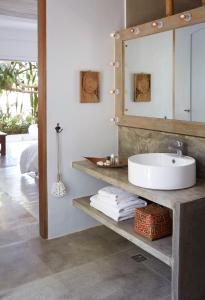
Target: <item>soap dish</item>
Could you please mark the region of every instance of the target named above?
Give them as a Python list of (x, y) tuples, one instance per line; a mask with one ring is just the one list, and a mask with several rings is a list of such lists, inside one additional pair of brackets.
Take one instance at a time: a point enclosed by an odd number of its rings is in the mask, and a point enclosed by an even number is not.
[(103, 168), (120, 168), (127, 167), (128, 165), (128, 161), (126, 160), (118, 160), (120, 161), (116, 164), (106, 165), (99, 165), (96, 163), (101, 162), (105, 163), (107, 159), (107, 158), (103, 157), (105, 158), (100, 157), (102, 158), (96, 157), (83, 157), (88, 160), (94, 164), (98, 167)]

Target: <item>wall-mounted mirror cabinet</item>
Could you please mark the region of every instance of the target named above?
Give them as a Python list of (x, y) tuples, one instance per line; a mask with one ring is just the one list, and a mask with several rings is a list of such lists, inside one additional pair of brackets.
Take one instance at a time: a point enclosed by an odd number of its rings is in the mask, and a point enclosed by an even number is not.
[(119, 67), (116, 70), (116, 88), (119, 92), (116, 96), (117, 106), (116, 114), (119, 120), (120, 125), (137, 127), (205, 137), (205, 7), (201, 7), (188, 12), (168, 17), (161, 20), (142, 25), (119, 32), (119, 36), (115, 36), (116, 40), (116, 59), (119, 63)]

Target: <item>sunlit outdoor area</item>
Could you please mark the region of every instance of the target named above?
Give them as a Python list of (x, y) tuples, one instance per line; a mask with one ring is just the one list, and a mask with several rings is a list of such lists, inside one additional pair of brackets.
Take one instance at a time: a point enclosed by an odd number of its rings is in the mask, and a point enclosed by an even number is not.
[(38, 107), (38, 73), (37, 64), (34, 62), (30, 62), (0, 61), (0, 131), (4, 132), (8, 134), (15, 134), (28, 133), (29, 126), (37, 123)]
[(16, 166), (18, 171), (22, 174), (26, 174), (32, 172), (37, 175), (38, 171), (38, 143), (37, 141), (38, 135), (38, 68), (36, 62), (8, 61), (0, 61), (0, 142), (1, 150), (0, 168), (10, 167)]

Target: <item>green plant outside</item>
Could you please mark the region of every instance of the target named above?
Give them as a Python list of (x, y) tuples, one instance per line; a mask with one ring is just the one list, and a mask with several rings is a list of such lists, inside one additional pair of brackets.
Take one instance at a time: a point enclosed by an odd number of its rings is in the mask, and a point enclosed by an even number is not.
[[(7, 99), (6, 108), (6, 113), (0, 112), (0, 131), (10, 134), (27, 133), (29, 125), (37, 123), (38, 113), (38, 69), (36, 63), (28, 62), (8, 62), (4, 63), (0, 63), (0, 96), (5, 91)], [(25, 118), (22, 117), (22, 113), (23, 105), (22, 103), (19, 105), (18, 97), (21, 92), (23, 93), (28, 92), (30, 96), (31, 115), (29, 115)], [(15, 101), (16, 115), (12, 117), (10, 111), (11, 108), (9, 104), (9, 93), (16, 91), (16, 103)]]
[(33, 117), (31, 116), (26, 117), (26, 119), (22, 120), (22, 117), (19, 115), (12, 117), (7, 118), (5, 115), (0, 117), (0, 131), (4, 132), (8, 134), (24, 134), (28, 133), (28, 129), (30, 125), (35, 123)]

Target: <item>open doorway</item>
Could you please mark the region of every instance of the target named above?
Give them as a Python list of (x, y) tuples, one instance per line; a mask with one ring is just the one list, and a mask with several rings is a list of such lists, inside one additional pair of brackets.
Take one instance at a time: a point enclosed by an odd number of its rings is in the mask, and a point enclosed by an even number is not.
[[(46, 146), (45, 142), (46, 134), (46, 110), (45, 103), (46, 99), (45, 95), (46, 91), (45, 80), (45, 66), (46, 62), (45, 57), (46, 49), (45, 18), (46, 14), (45, 5), (45, 1), (36, 2), (36, 6), (38, 2), (38, 17), (34, 20), (11, 16), (6, 16), (0, 15), (1, 20), (0, 25), (1, 46), (0, 55), (0, 73), (7, 72), (12, 70), (13, 73), (10, 79), (4, 82), (3, 77), (0, 86), (1, 99), (0, 112), (0, 130), (1, 134), (0, 139), (0, 211), (1, 216), (0, 221), (0, 229), (5, 232), (1, 234), (6, 238), (1, 239), (5, 244), (10, 243), (17, 242), (18, 238), (25, 239), (27, 234), (32, 239), (32, 235), (39, 236), (39, 228), (41, 237), (47, 238), (47, 197), (46, 174)], [(38, 88), (38, 71), (41, 79)], [(38, 70), (39, 62), (40, 66)]]
[(1, 206), (0, 210), (1, 218), (1, 227), (4, 232), (32, 232), (38, 236), (39, 212), (38, 171), (38, 66), (36, 62), (20, 61), (10, 61), (0, 61), (0, 144), (1, 148), (0, 167), (0, 179)]
[[(1, 182), (0, 187), (1, 191), (3, 190), (11, 201), (1, 200), (3, 206), (4, 204), (7, 210), (12, 216), (8, 217), (5, 211), (4, 215), (4, 227), (11, 230), (12, 224), (18, 222), (25, 225), (38, 224), (38, 212), (39, 208), (38, 189), (38, 98), (38, 68), (36, 62), (10, 61), (0, 61), (0, 142), (1, 146), (0, 169)], [(15, 209), (22, 212), (15, 214)], [(12, 180), (12, 187), (8, 181)], [(23, 215), (23, 220), (19, 220)]]

